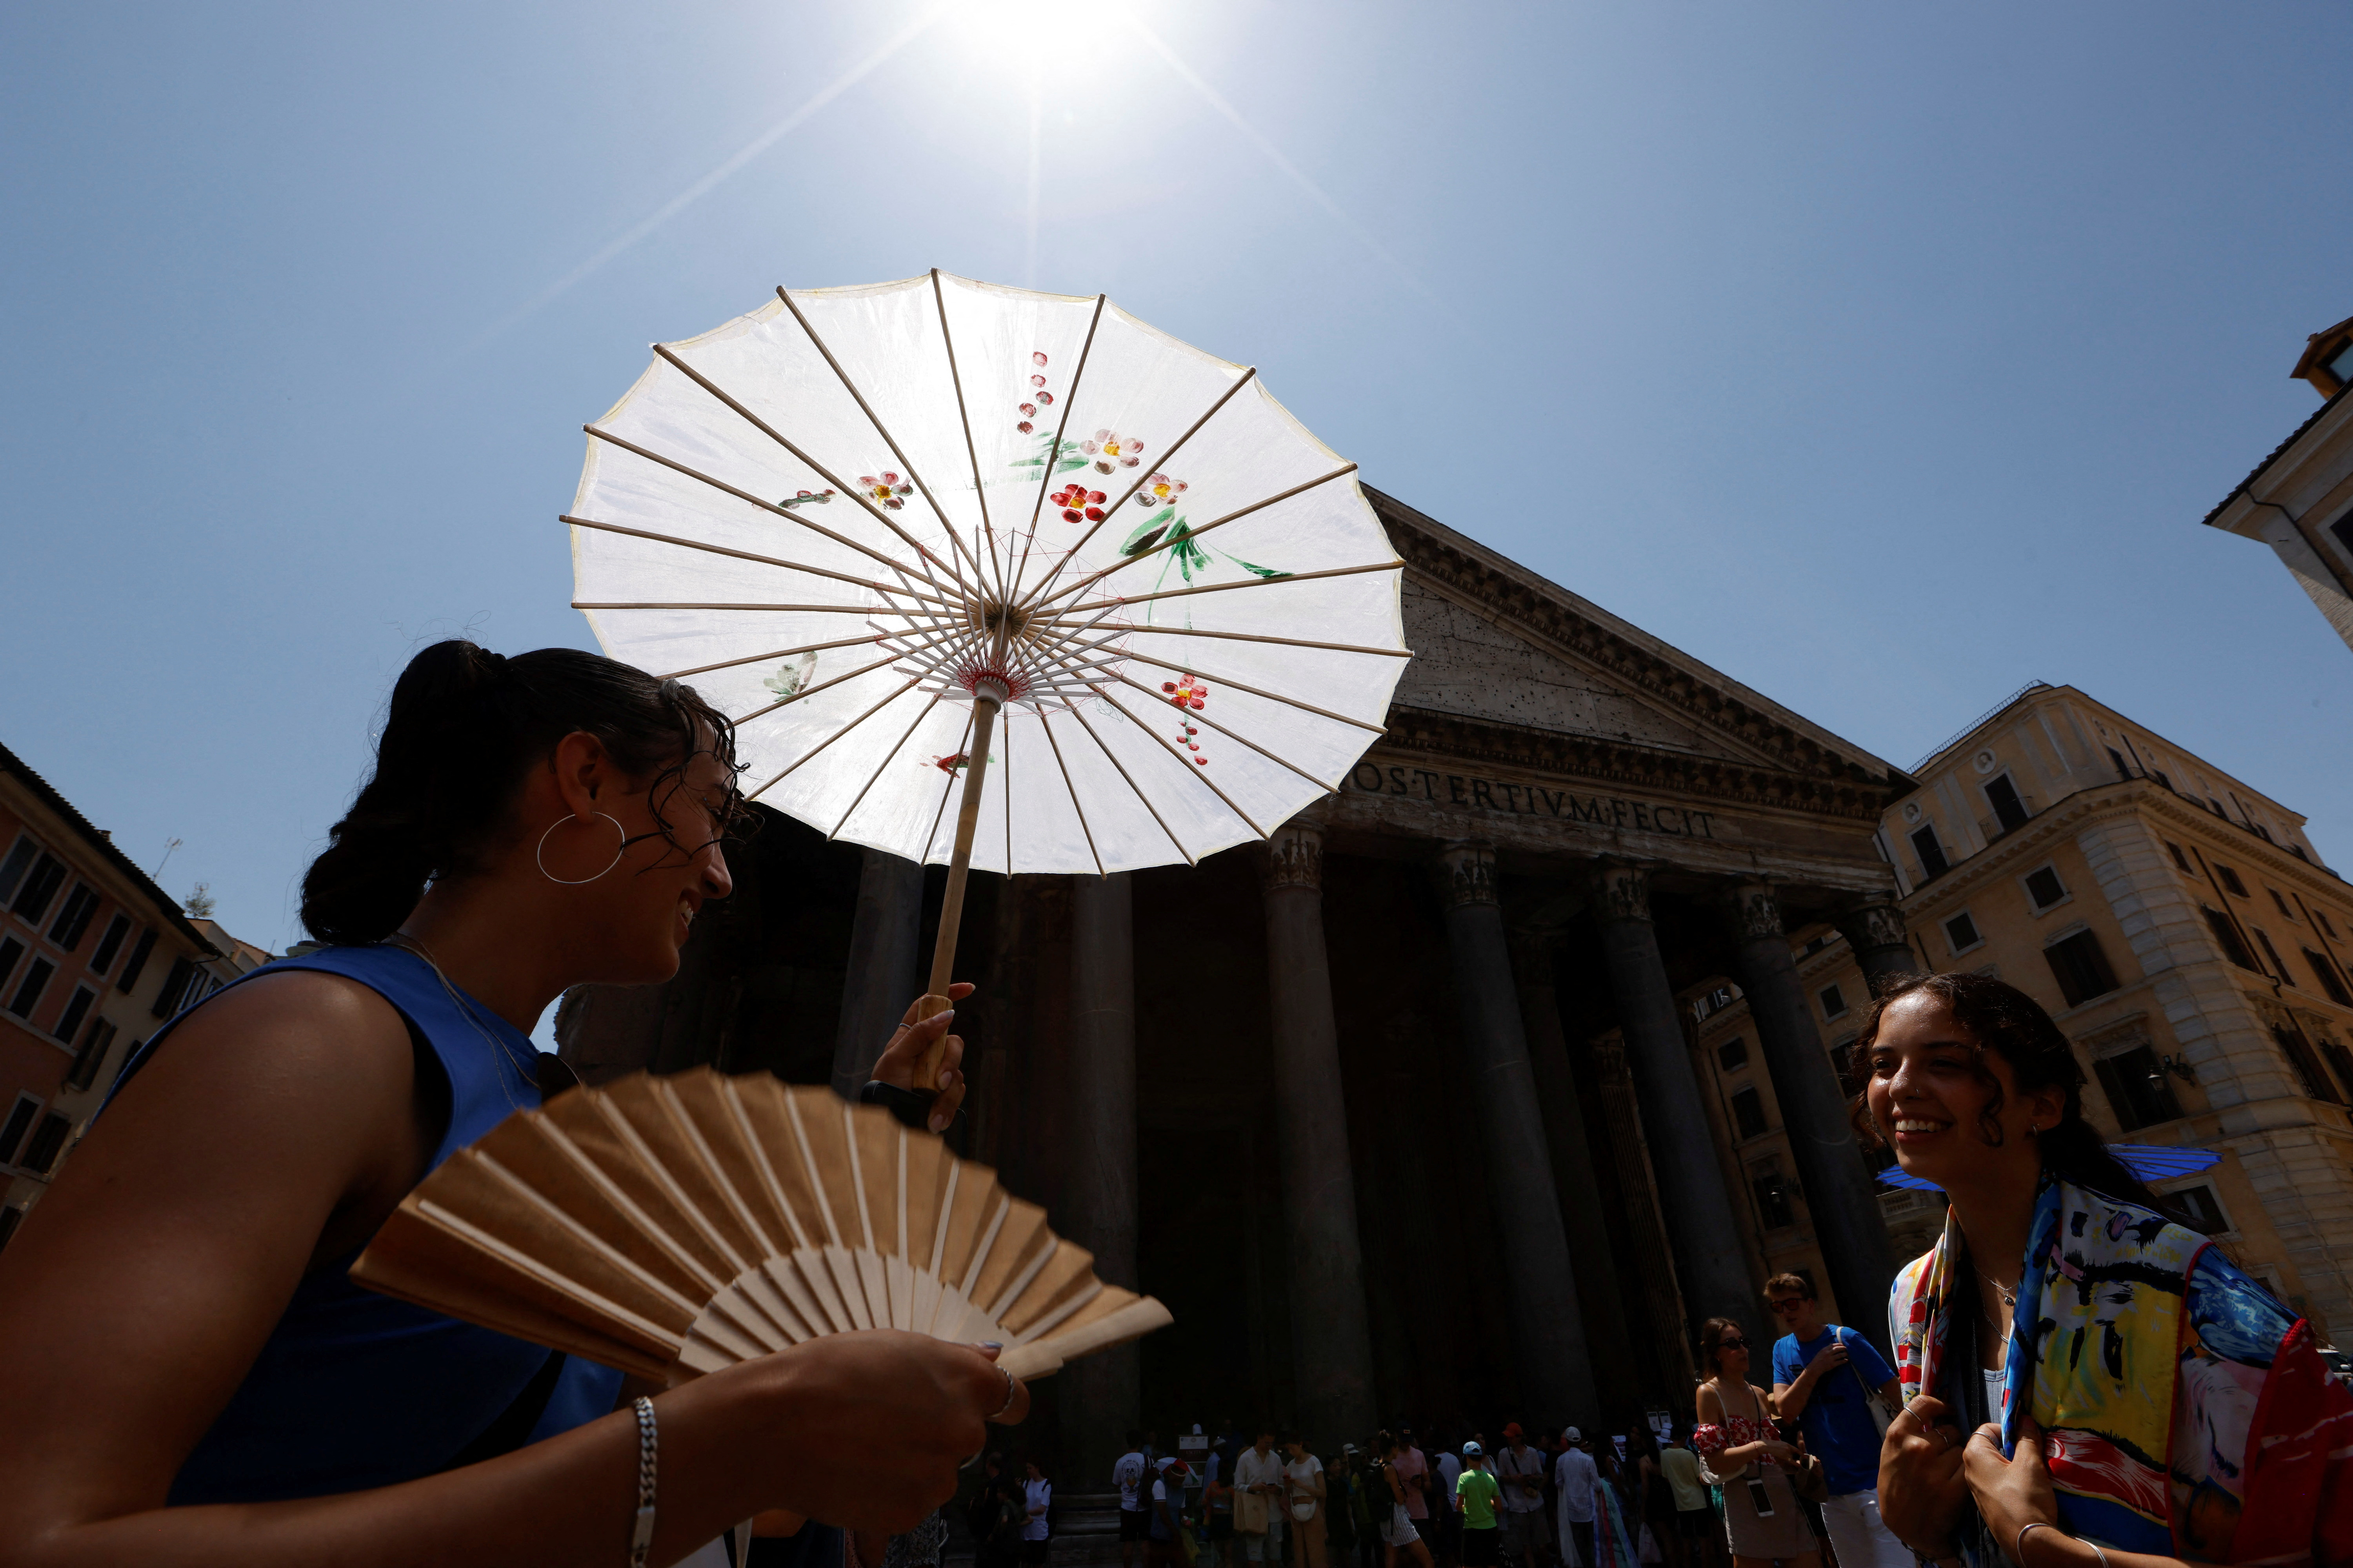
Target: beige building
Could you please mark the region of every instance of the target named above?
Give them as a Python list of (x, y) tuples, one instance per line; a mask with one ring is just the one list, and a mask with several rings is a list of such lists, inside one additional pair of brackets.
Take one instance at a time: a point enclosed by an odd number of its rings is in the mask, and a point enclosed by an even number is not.
[[(1884, 812), (1879, 846), (1895, 868), (1905, 939), (1922, 969), (1989, 972), (2035, 995), (2073, 1041), (2087, 1075), (2086, 1113), (2112, 1141), (2213, 1150), (2222, 1158), (2211, 1171), (2155, 1185), (2326, 1333), (2353, 1333), (2353, 890), (2320, 862), (2296, 814), (2073, 689), (2036, 683), (1956, 737), (1914, 771), (1919, 785)], [(1731, 986), (1704, 985), (1684, 995), (1699, 1058), (1712, 1082), (1728, 1169), (1741, 1172), (1753, 1267), (1803, 1269), (1827, 1281), (1768, 1074), (1762, 1070), (1746, 1000)], [(1867, 1012), (1870, 991), (1845, 936), (1820, 923), (1790, 932), (1799, 970), (1833, 1060), (1841, 1063)], [(1942, 1223), (1942, 1200), (1933, 1194), (1890, 1193), (1883, 1201), (1900, 1257), (1917, 1255)], [(1862, 1308), (1838, 1302), (1845, 1321), (1860, 1321)]]
[(2269, 545), (2348, 647), (2353, 647), (2353, 400), (2345, 395), (2353, 370), (2353, 318), (2312, 335), (2291, 375), (2309, 382), (2325, 399), (2323, 406), (2258, 465), (2204, 520), (2205, 523)]

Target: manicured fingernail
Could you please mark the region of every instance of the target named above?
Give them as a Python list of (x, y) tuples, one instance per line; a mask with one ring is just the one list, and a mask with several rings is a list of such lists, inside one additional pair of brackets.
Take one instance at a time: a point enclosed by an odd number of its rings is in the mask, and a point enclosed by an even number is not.
[(929, 1130), (935, 1133), (943, 1132), (947, 1125), (947, 1119), (942, 1116), (934, 1115), (929, 1121)]
[(978, 1342), (978, 1348), (987, 1351), (997, 1351), (1003, 1348), (1001, 1342)]

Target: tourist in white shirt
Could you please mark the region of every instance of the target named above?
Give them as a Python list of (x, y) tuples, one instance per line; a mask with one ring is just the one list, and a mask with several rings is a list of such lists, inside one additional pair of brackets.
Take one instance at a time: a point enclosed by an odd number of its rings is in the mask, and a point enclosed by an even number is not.
[(1034, 1565), (1047, 1563), (1050, 1545), (1049, 1511), (1051, 1506), (1052, 1484), (1035, 1459), (1027, 1460), (1024, 1489), (1026, 1521), (1022, 1530), (1021, 1563)]
[(1293, 1568), (1325, 1568), (1325, 1550), (1327, 1483), (1320, 1459), (1307, 1450), (1303, 1441), (1286, 1435), (1282, 1445), (1289, 1461), (1283, 1466), (1286, 1510), (1297, 1545)]
[(1260, 1433), (1253, 1447), (1241, 1454), (1235, 1462), (1233, 1485), (1236, 1495), (1235, 1529), (1243, 1544), (1246, 1561), (1281, 1563), (1284, 1489), (1283, 1460), (1272, 1451), (1273, 1435), (1271, 1431)]
[(1572, 1568), (1593, 1568), (1593, 1527), (1594, 1490), (1599, 1480), (1598, 1466), (1583, 1447), (1585, 1440), (1579, 1429), (1572, 1426), (1564, 1432), (1565, 1447), (1555, 1466), (1564, 1561)]
[(1491, 1464), (1502, 1490), (1503, 1506), (1501, 1552), (1505, 1563), (1524, 1562), (1526, 1568), (1541, 1568), (1546, 1548), (1551, 1544), (1544, 1513), (1544, 1484), (1546, 1467), (1546, 1455), (1526, 1444), (1523, 1428), (1515, 1422), (1504, 1426), (1505, 1445), (1494, 1454)]
[(1147, 1501), (1143, 1492), (1148, 1467), (1143, 1451), (1144, 1433), (1132, 1429), (1127, 1432), (1127, 1450), (1114, 1465), (1113, 1478), (1119, 1493), (1119, 1531), (1120, 1558), (1124, 1568), (1134, 1568), (1149, 1540)]

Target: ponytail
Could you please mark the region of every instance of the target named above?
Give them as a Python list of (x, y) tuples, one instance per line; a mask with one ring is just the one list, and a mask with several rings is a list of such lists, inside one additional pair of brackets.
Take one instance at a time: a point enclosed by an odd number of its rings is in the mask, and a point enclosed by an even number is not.
[(476, 872), (482, 850), (498, 838), (522, 779), (568, 733), (596, 734), (622, 773), (655, 781), (676, 777), (697, 750), (713, 750), (733, 774), (733, 731), (726, 719), (688, 688), (578, 649), (547, 648), (508, 658), (459, 638), (429, 645), (414, 657), (395, 685), (371, 776), (303, 879), (302, 923), (322, 942), (351, 945), (382, 941), (406, 918), (431, 882)]

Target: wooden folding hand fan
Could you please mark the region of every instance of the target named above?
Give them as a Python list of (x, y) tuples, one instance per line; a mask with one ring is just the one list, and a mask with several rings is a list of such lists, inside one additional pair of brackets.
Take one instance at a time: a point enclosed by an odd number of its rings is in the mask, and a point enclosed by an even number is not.
[(1002, 1342), (1001, 1364), (1023, 1378), (1044, 1376), (1071, 1358), (1138, 1337), (1172, 1321), (1162, 1304), (1096, 1279), (1090, 1253), (1051, 1234), (1043, 1209), (1006, 1194), (990, 1169), (953, 1157), (938, 1137), (903, 1128), (880, 1107), (849, 1105), (827, 1089), (791, 1088), (764, 1073), (728, 1078), (708, 1068), (565, 1093), (543, 1109), (514, 1115), (431, 1173), (398, 1207), (353, 1268), (352, 1278), (380, 1292), (599, 1363), (671, 1384), (818, 1337), (878, 1326), (910, 1330), (953, 1342)]

